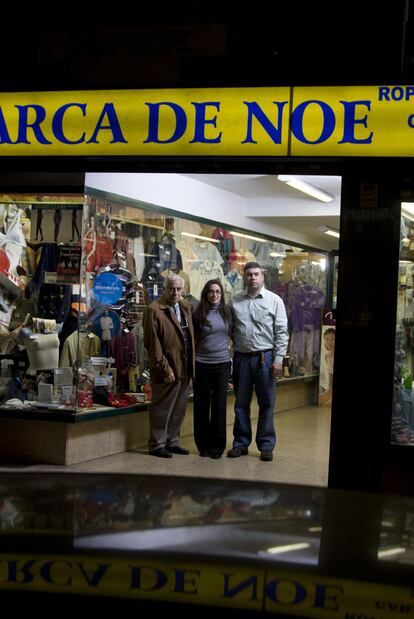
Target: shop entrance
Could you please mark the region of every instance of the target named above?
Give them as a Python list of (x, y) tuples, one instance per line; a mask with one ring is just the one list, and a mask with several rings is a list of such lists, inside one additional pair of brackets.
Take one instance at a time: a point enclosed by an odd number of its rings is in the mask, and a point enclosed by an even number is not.
[[(141, 262), (140, 277), (151, 300), (156, 299), (162, 292), (163, 279), (168, 271), (179, 272), (186, 280), (187, 299), (195, 305), (199, 299), (203, 284), (214, 276), (223, 279), (227, 302), (243, 288), (242, 268), (248, 260), (256, 260), (265, 268), (265, 286), (283, 297), (289, 313), (290, 341), (283, 377), (278, 381), (275, 420), (278, 442), (275, 468), (258, 471), (258, 452), (253, 443), (248, 457), (236, 462), (223, 458), (217, 463), (198, 457), (193, 437), (193, 405), (191, 397), (182, 431), (182, 443), (196, 459), (174, 457), (173, 462), (153, 462), (144, 457), (146, 453), (147, 419), (142, 432), (143, 446), (136, 450), (136, 456), (148, 471), (154, 466), (166, 473), (230, 476), (274, 480), (321, 485), (327, 484), (330, 410), (332, 398), (333, 358), (335, 334), (336, 283), (341, 177), (291, 177), (305, 183), (304, 188), (324, 190), (324, 202), (288, 185), (274, 176), (265, 175), (163, 174), (87, 174), (86, 179), (86, 194), (93, 210), (104, 217), (109, 203), (113, 219), (130, 226), (134, 218), (139, 225), (145, 261)], [(313, 308), (318, 324), (303, 324), (300, 309), (304, 300), (298, 297), (298, 290), (312, 296)], [(229, 381), (227, 414), (228, 430), (227, 449), (231, 447), (234, 401), (233, 384)], [(257, 406), (254, 398), (252, 409), (254, 431), (257, 423)]]
[[(269, 175), (205, 174), (86, 174), (86, 201), (82, 211), (79, 196), (38, 200), (32, 204), (10, 197), (6, 221), (13, 202), (21, 212), (29, 246), (37, 250), (56, 245), (59, 255), (56, 270), (45, 268), (33, 301), (38, 303), (42, 288), (73, 286), (77, 304), (70, 304), (72, 332), (65, 332), (56, 367), (30, 369), (36, 380), (30, 384), (31, 408), (41, 415), (42, 411), (59, 415), (69, 411), (79, 420), (72, 438), (75, 448), (62, 460), (39, 449), (25, 455), (34, 463), (65, 464), (74, 470), (135, 470), (173, 474), (253, 478), (322, 485), (327, 483), (336, 299), (336, 283), (341, 177), (319, 176), (278, 177)], [(192, 396), (182, 430), (182, 442), (190, 451), (190, 459), (177, 456), (167, 463), (147, 457), (146, 445), (148, 429), (147, 407), (151, 389), (140, 320), (147, 304), (161, 295), (164, 277), (169, 272), (181, 273), (186, 282), (186, 299), (196, 306), (204, 282), (214, 277), (222, 279), (227, 303), (243, 288), (243, 265), (253, 259), (264, 267), (265, 286), (283, 299), (289, 315), (289, 345), (277, 391), (275, 423), (278, 443), (274, 464), (263, 470), (253, 442), (249, 457), (235, 462), (223, 457), (218, 463), (198, 457), (193, 438)], [(109, 272), (126, 285), (119, 300), (109, 297), (116, 292), (94, 284)], [(231, 448), (234, 399), (232, 379), (228, 382), (227, 449)], [(312, 299), (312, 322), (304, 324), (301, 308), (309, 295)], [(69, 345), (73, 338), (100, 346), (90, 352)], [(42, 319), (58, 321), (49, 311), (59, 309), (43, 303), (41, 309)], [(114, 345), (120, 340), (132, 339), (127, 356)], [(52, 335), (35, 324), (24, 325), (35, 330), (37, 338)], [(80, 284), (76, 279), (76, 260), (82, 248)], [(257, 425), (256, 398), (252, 404), (253, 433)], [(320, 190), (323, 199), (304, 193), (307, 189)], [(286, 179), (304, 183), (299, 189), (287, 184)], [(40, 305), (30, 313), (37, 319)], [(116, 260), (117, 270), (107, 268)]]

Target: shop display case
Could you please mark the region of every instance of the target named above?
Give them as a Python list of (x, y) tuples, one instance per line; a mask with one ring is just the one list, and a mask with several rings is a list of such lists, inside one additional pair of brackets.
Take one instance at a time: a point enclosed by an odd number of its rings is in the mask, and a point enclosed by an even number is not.
[(49, 409), (62, 407), (73, 411), (76, 407), (76, 378), (73, 364), (62, 363), (64, 358), (62, 354), (69, 325), (76, 330), (80, 301), (81, 234), (82, 226), (83, 199), (81, 195), (23, 195), (19, 196), (1, 196), (0, 213), (0, 319), (0, 400), (2, 408)]

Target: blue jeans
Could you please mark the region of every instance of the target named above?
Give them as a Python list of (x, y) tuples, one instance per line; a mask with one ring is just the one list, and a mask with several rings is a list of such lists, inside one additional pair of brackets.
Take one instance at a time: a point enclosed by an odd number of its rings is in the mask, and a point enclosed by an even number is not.
[(276, 385), (272, 370), (273, 352), (269, 351), (263, 353), (263, 363), (260, 354), (253, 356), (237, 352), (234, 353), (233, 380), (236, 397), (235, 406), (235, 419), (233, 431), (234, 439), (232, 447), (246, 449), (252, 441), (252, 431), (250, 413), (254, 386), (259, 407), (259, 415), (256, 434), (256, 444), (260, 451), (266, 450), (273, 451), (276, 443), (276, 436), (273, 419), (275, 399)]

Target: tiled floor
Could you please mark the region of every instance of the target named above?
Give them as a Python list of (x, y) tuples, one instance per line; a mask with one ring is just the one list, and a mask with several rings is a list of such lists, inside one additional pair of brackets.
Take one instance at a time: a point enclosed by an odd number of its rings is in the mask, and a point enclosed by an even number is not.
[[(156, 458), (148, 455), (147, 451), (143, 449), (114, 455), (66, 467), (39, 465), (31, 465), (16, 467), (0, 466), (0, 472), (7, 470), (102, 472), (159, 474), (252, 480), (322, 486), (327, 486), (330, 424), (330, 407), (307, 406), (276, 414), (275, 420), (277, 443), (273, 462), (262, 462), (259, 458), (259, 453), (253, 444), (249, 450), (248, 456), (232, 459), (226, 457), (216, 460), (199, 457), (191, 435), (182, 439), (181, 445), (191, 450), (189, 456), (174, 455), (171, 459)], [(228, 429), (228, 448), (232, 441), (232, 425)]]

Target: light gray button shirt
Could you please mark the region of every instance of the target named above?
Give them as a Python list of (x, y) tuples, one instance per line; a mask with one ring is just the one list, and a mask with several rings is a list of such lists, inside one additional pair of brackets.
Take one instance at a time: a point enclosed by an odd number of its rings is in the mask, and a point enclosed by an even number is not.
[(234, 349), (239, 352), (251, 352), (270, 349), (274, 351), (274, 361), (281, 364), (286, 354), (288, 343), (287, 316), (283, 300), (276, 294), (267, 290), (263, 287), (257, 297), (250, 297), (246, 290), (233, 297), (232, 304), (235, 319), (234, 324)]

